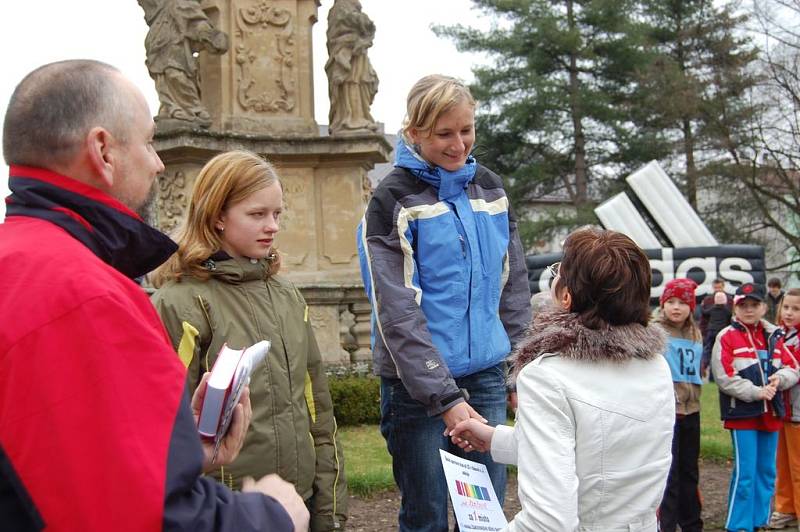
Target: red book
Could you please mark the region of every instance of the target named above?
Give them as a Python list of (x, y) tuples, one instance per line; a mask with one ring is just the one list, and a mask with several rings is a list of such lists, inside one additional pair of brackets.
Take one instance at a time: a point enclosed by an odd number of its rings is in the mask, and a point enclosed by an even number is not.
[(201, 407), (198, 423), (198, 431), (202, 437), (215, 439), (215, 458), (220, 443), (228, 431), (234, 409), (239, 400), (244, 387), (249, 381), (254, 368), (263, 361), (271, 345), (269, 341), (260, 341), (252, 346), (241, 350), (234, 350), (224, 344), (221, 349), (212, 368), (210, 378), (208, 379), (205, 397)]

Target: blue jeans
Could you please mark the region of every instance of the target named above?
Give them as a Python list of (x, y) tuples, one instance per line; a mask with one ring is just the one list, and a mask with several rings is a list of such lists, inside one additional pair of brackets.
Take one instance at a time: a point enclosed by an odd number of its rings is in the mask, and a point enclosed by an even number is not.
[[(459, 456), (486, 465), (495, 491), (501, 505), (504, 499), (506, 482), (506, 466), (493, 462), (489, 453), (471, 452), (465, 453), (444, 436), (445, 425), (441, 418), (428, 416), (424, 405), (411, 398), (400, 379), (381, 377), (381, 432), (387, 442), (388, 450), (392, 457), (394, 478), (401, 492), (401, 505), (399, 517), (399, 532), (445, 532), (448, 528), (448, 491), (440, 457), (439, 448)], [(469, 404), (493, 426), (506, 423), (506, 411), (505, 362), (471, 375), (455, 379), (458, 386), (467, 390), (470, 396)]]

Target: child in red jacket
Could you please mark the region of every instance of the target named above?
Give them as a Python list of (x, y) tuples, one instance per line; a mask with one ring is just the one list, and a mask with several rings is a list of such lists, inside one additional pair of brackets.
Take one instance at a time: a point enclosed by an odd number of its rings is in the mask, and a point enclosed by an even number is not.
[(731, 325), (718, 334), (712, 354), (712, 368), (720, 393), (720, 410), (725, 428), (731, 431), (734, 453), (734, 463), (728, 501), (728, 511), (725, 528), (730, 531), (751, 531), (767, 525), (776, 472), (775, 460), (778, 436), (785, 410), (782, 394), (776, 392), (786, 390), (798, 382), (798, 376), (794, 359), (784, 345), (782, 330), (762, 319), (766, 311), (763, 287), (749, 283), (739, 287), (734, 298), (734, 318)]

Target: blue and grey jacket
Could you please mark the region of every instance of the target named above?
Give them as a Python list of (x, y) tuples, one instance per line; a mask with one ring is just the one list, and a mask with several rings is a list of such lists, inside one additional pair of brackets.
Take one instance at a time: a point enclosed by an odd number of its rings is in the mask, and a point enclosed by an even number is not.
[(430, 416), (439, 414), (462, 400), (454, 378), (472, 374), (504, 361), (531, 321), (530, 295), (522, 247), (500, 176), (477, 164), (471, 156), (462, 168), (454, 172), (431, 166), (408, 148), (401, 138), (397, 146), (396, 167), (377, 187), (358, 228), (358, 245), (362, 275), (372, 306), (372, 345), (375, 374), (388, 377), (400, 377), (411, 396), (425, 405)]

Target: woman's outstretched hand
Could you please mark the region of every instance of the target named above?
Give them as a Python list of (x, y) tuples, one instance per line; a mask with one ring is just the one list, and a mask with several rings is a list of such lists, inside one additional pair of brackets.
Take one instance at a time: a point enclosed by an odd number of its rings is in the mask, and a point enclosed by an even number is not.
[(482, 452), (486, 452), (490, 450), (491, 446), (491, 442), (495, 429), (492, 427), (473, 418), (458, 422), (453, 428), (446, 432), (446, 435), (450, 437), (452, 442), (457, 445), (462, 449), (469, 452), (476, 450)]

